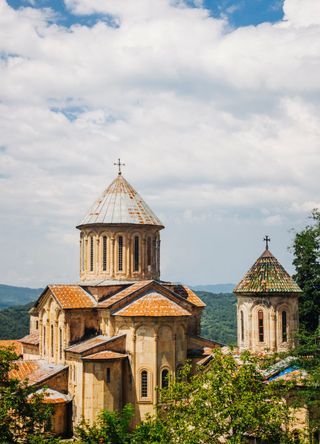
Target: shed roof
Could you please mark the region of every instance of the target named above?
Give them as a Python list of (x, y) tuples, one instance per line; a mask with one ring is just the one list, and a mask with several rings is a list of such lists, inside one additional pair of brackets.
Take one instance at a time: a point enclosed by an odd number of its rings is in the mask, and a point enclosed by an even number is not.
[(60, 372), (66, 369), (68, 367), (61, 365), (57, 365), (51, 364), (44, 360), (20, 360), (15, 362), (16, 368), (11, 370), (9, 374), (11, 378), (15, 378), (22, 381), (27, 379), (30, 386), (31, 385), (36, 384), (46, 380)]
[(134, 224), (151, 225), (163, 227), (162, 223), (138, 193), (124, 178), (120, 172), (117, 177), (103, 193), (101, 197), (92, 205), (83, 219), (77, 228), (87, 225), (94, 224)]
[(95, 301), (93, 297), (86, 292), (81, 286), (77, 285), (49, 285), (48, 287), (56, 298), (63, 309), (91, 308), (95, 306)]
[(39, 345), (39, 331), (37, 330), (38, 331), (34, 331), (20, 339), (19, 342), (24, 343), (22, 344)]
[(290, 276), (283, 267), (267, 248), (245, 275), (238, 285), (234, 288), (234, 293), (238, 294), (245, 293), (301, 293), (302, 291), (300, 288)]

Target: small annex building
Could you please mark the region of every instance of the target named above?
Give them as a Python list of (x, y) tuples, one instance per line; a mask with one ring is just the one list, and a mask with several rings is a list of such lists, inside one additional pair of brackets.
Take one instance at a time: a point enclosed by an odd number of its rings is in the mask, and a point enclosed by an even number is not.
[(169, 376), (174, 377), (188, 358), (192, 359), (193, 364), (205, 362), (213, 349), (220, 344), (201, 338), (200, 327), (201, 315), (205, 305), (197, 295), (185, 285), (162, 281), (160, 277), (160, 231), (165, 227), (142, 198), (124, 178), (119, 170), (118, 176), (91, 207), (77, 228), (80, 232), (80, 281), (75, 284), (51, 284), (46, 287), (30, 312), (30, 333), (20, 341), (23, 346), (23, 360), (19, 361), (15, 376), (21, 379), (28, 378), (29, 383), (39, 387), (50, 387), (48, 402), (55, 402), (59, 407), (59, 413), (54, 422), (56, 433), (68, 433), (83, 418), (93, 422), (102, 409), (119, 410), (128, 402), (133, 403), (135, 410), (134, 423), (140, 422), (147, 414), (154, 413), (157, 400), (156, 386), (166, 386)]

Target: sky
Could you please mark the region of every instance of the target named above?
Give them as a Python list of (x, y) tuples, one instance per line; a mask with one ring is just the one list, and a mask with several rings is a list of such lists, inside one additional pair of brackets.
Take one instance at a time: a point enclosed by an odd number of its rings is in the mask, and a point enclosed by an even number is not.
[(270, 249), (289, 272), (293, 273), (291, 245), (295, 233), (308, 223), (311, 210), (320, 206), (319, 187), (320, 155), (320, 1), (314, 0), (292, 0), (7, 0), (0, 1), (0, 283), (22, 286), (38, 287), (51, 283), (77, 282), (79, 273), (79, 232), (75, 228), (93, 202), (115, 177), (117, 172), (113, 164), (120, 157), (125, 164), (123, 175), (140, 193), (167, 228), (162, 231), (161, 256), (162, 279), (193, 284), (237, 283), (264, 249), (263, 238), (267, 233), (271, 238)]

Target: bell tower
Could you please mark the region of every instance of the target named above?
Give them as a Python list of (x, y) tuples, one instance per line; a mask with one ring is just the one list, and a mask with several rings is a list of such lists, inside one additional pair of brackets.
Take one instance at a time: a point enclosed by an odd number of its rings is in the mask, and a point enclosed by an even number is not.
[(238, 346), (241, 351), (246, 350), (254, 352), (282, 352), (294, 347), (299, 324), (298, 317), (298, 296), (303, 292), (270, 251), (269, 246), (270, 239), (267, 235), (264, 240), (266, 244), (265, 250), (235, 288), (234, 292), (237, 298), (237, 338)]
[(127, 281), (132, 282), (140, 280), (160, 278), (160, 230), (164, 228), (163, 224), (133, 187), (124, 179), (121, 169), (123, 165), (119, 159), (117, 163), (118, 169), (118, 174), (116, 178), (91, 207), (81, 222), (77, 227), (80, 231), (80, 278), (82, 282), (95, 284), (107, 281)]

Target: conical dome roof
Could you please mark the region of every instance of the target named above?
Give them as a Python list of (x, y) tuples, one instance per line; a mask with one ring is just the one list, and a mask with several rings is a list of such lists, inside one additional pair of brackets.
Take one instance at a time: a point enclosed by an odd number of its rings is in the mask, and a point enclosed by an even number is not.
[(301, 293), (302, 291), (278, 261), (267, 248), (235, 288), (233, 293)]
[(101, 197), (93, 204), (77, 228), (90, 224), (134, 224), (153, 225), (163, 227), (162, 223), (157, 217), (138, 193), (124, 178), (120, 172), (117, 177), (103, 193)]

